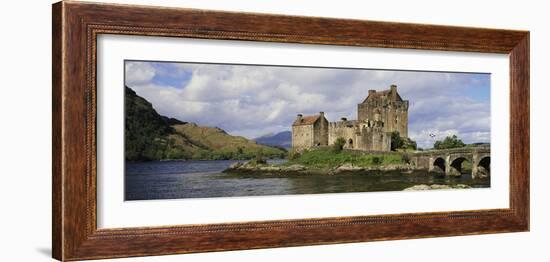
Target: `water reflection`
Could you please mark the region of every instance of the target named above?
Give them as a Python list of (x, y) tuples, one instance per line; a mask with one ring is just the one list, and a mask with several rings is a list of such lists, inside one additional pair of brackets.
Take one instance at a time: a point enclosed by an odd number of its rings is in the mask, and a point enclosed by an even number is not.
[(390, 191), (399, 191), (418, 184), (443, 184), (447, 185), (464, 184), (474, 187), (490, 187), (490, 179), (472, 179), (470, 174), (465, 172), (461, 177), (437, 177), (421, 172), (414, 172), (410, 174), (404, 174), (400, 172), (381, 172), (373, 171), (356, 174), (321, 175), (268, 175), (226, 174), (221, 172), (232, 164), (239, 161), (229, 160), (219, 161), (162, 161), (138, 163), (126, 163), (125, 190), (125, 200), (171, 199), (246, 196), (332, 193), (355, 192)]

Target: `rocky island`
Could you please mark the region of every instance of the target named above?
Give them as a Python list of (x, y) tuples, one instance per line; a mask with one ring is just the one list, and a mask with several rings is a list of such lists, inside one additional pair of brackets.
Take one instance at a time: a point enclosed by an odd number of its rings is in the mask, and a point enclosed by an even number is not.
[(291, 159), (283, 163), (269, 164), (265, 161), (257, 159), (246, 162), (239, 162), (232, 165), (223, 172), (226, 173), (273, 174), (284, 175), (299, 174), (325, 174), (329, 175), (351, 173), (394, 172), (411, 172), (417, 170), (409, 161), (408, 154), (394, 152), (373, 154), (366, 152), (337, 149), (325, 147), (305, 151), (291, 155)]

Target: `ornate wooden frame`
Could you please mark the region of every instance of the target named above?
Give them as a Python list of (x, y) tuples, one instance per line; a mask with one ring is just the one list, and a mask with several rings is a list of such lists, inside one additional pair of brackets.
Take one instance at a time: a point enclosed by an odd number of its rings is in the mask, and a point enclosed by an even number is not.
[[(245, 249), (432, 237), (525, 231), (529, 229), (529, 32), (491, 29), (305, 17), (210, 11), (188, 9), (73, 2), (60, 2), (53, 5), (53, 91), (52, 95), (53, 107), (53, 171), (53, 257), (60, 260), (75, 260)], [(96, 222), (96, 43), (98, 34), (117, 34), (259, 41), (434, 50), (480, 52), (509, 54), (510, 60), (510, 208), (472, 211), (422, 213), (287, 220), (260, 222), (170, 226), (160, 227), (109, 229), (97, 229)]]

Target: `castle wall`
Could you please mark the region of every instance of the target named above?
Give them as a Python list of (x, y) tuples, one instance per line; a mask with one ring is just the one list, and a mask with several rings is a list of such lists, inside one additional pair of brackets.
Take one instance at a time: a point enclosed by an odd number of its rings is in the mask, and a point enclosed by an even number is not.
[(312, 124), (302, 125), (292, 125), (292, 148), (299, 151), (316, 146), (324, 146), (328, 145), (328, 138), (329, 134), (328, 127), (328, 122), (323, 114), (319, 119)]
[(391, 151), (391, 136), (388, 132), (384, 132), (382, 128), (363, 128), (361, 134), (361, 138), (364, 142), (364, 146), (360, 149), (364, 150), (385, 151)]
[(357, 121), (338, 121), (338, 122), (329, 122), (329, 135), (328, 144), (333, 145), (338, 138), (341, 137), (345, 139), (346, 143), (343, 148), (350, 149), (373, 151), (391, 151), (391, 138), (390, 134), (385, 132), (381, 126), (370, 126), (366, 123), (360, 123)]
[(381, 99), (381, 101), (366, 102), (358, 105), (358, 120), (361, 121), (372, 120), (384, 122), (384, 131), (389, 132), (398, 131), (401, 137), (408, 137), (408, 101), (390, 101), (387, 99)]
[(297, 150), (301, 150), (309, 148), (313, 146), (314, 144), (314, 130), (313, 125), (301, 125), (299, 126), (293, 126), (292, 129), (292, 148)]
[(350, 149), (373, 151), (391, 151), (391, 132), (398, 131), (401, 137), (408, 137), (408, 101), (401, 98), (397, 92), (397, 86), (391, 85), (390, 90), (378, 92), (374, 90), (369, 90), (369, 95), (364, 102), (358, 105), (357, 112), (358, 120), (348, 120), (344, 118), (340, 121), (329, 123), (325, 117), (323, 111), (319, 113), (319, 117), (313, 118), (310, 116), (305, 118), (300, 114), (296, 120), (292, 127), (292, 147), (296, 150), (302, 150), (317, 146), (333, 145), (338, 138), (343, 138), (346, 142), (343, 148)]
[(343, 148), (356, 149), (358, 143), (356, 133), (356, 125), (355, 121), (339, 121), (337, 122), (330, 122), (328, 130), (328, 145), (333, 145), (337, 139), (341, 137), (345, 139), (346, 143)]
[(321, 117), (313, 126), (314, 134), (313, 145), (318, 146), (324, 146), (328, 145), (328, 122), (325, 117)]

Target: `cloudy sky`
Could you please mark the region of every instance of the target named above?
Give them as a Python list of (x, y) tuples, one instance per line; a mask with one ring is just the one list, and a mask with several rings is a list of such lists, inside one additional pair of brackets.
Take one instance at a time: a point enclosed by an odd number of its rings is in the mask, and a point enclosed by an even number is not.
[[(409, 137), (417, 141), (419, 147), (430, 148), (435, 140), (439, 140), (454, 133), (466, 143), (481, 142), (490, 142), (490, 74), (484, 74), (373, 70), (262, 66), (250, 65), (234, 65), (125, 61), (125, 84), (153, 104), (154, 108), (163, 115), (207, 126), (219, 127), (231, 134), (254, 138), (267, 134), (290, 130), (290, 126), (298, 113), (311, 114), (324, 111), (329, 121), (334, 121), (344, 116), (355, 120), (357, 116), (357, 104), (363, 101), (370, 89), (382, 90), (389, 89), (390, 84), (396, 84), (403, 99), (409, 100)], [(435, 139), (429, 136), (435, 134)]]

